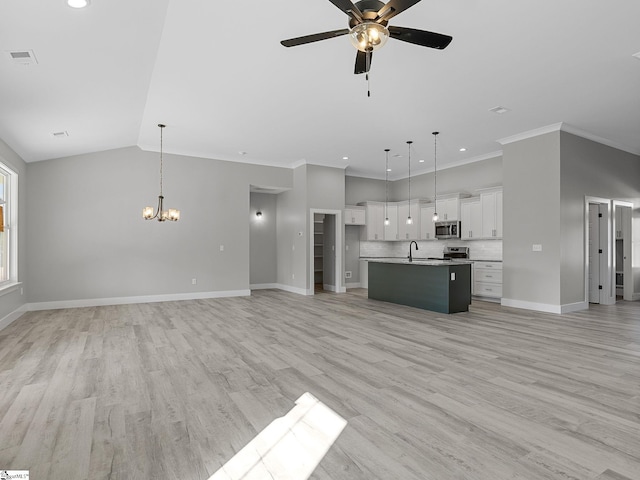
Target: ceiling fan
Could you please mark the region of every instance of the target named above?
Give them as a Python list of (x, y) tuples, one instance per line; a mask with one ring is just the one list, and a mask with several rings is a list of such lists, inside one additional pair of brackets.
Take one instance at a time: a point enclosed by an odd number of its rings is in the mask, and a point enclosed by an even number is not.
[(354, 73), (359, 74), (369, 72), (373, 51), (383, 46), (389, 37), (406, 42), (422, 46), (439, 49), (445, 49), (452, 40), (451, 36), (415, 29), (403, 27), (388, 26), (388, 20), (414, 5), (422, 0), (391, 0), (385, 4), (379, 0), (360, 0), (354, 4), (351, 0), (328, 0), (349, 16), (349, 28), (314, 34), (281, 41), (282, 46), (289, 47), (305, 44), (349, 34), (351, 42), (358, 51), (356, 57)]

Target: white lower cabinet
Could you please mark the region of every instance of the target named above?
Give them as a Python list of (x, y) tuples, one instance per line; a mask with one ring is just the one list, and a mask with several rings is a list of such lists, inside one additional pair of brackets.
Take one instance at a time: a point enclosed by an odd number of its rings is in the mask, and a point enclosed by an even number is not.
[(473, 295), (483, 297), (494, 298), (498, 299), (502, 297), (502, 262), (487, 262), (475, 261), (473, 269), (473, 286), (472, 291)]

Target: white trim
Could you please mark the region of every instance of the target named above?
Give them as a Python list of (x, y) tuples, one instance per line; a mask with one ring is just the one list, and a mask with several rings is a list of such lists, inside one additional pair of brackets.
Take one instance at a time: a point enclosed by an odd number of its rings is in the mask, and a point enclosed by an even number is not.
[(0, 286), (0, 296), (4, 296), (5, 295), (13, 292), (17, 290), (22, 284), (22, 282), (8, 282), (6, 285)]
[(328, 291), (337, 292), (338, 290), (336, 286), (335, 285), (323, 284), (323, 290)]
[(283, 284), (276, 284), (278, 289), (292, 293), (298, 294), (301, 295), (314, 295), (313, 290), (309, 290), (297, 287), (295, 287)]
[(345, 289), (355, 288), (362, 288), (361, 285), (361, 283), (359, 282), (355, 283), (355, 282), (353, 283), (346, 283)]
[(557, 305), (523, 301), (514, 299), (502, 298), (501, 303), (502, 306), (538, 311), (548, 313), (560, 314), (573, 312), (575, 311), (588, 309), (588, 302), (580, 302), (563, 305)]
[(611, 141), (607, 139), (577, 128), (563, 122), (561, 130), (567, 133), (587, 139), (610, 147), (619, 150), (636, 155), (640, 155), (640, 150), (635, 149), (624, 146), (616, 142)]
[(561, 305), (561, 312), (559, 312), (563, 314), (577, 311), (586, 310), (590, 307), (589, 306), (588, 302), (575, 302), (577, 303), (567, 304)]
[(504, 145), (527, 139), (539, 136), (545, 134), (562, 130), (562, 122), (550, 125), (527, 131), (511, 136), (496, 140), (499, 143), (504, 146)]
[(244, 296), (250, 296), (250, 290), (236, 290), (222, 291), (202, 292), (178, 294), (155, 295), (143, 296), (119, 297), (91, 299), (42, 302), (26, 304), (27, 310), (31, 311), (72, 308), (101, 306), (131, 304), (164, 302), (173, 301), (218, 298)]
[(250, 290), (255, 290), (274, 289), (279, 289), (281, 288), (280, 284), (274, 283), (266, 283), (262, 284), (251, 284), (250, 286)]
[(310, 208), (309, 213), (309, 249), (307, 253), (308, 262), (307, 263), (309, 272), (308, 279), (308, 283), (311, 287), (309, 295), (314, 295), (314, 219), (315, 214), (335, 215), (335, 263), (334, 268), (336, 281), (335, 290), (331, 290), (340, 293), (347, 292), (342, 283), (344, 276), (344, 272), (342, 256), (342, 252), (344, 247), (343, 242), (344, 231), (345, 227), (343, 219), (343, 210), (325, 209)]
[(639, 301), (640, 299), (640, 293), (634, 293), (632, 297), (632, 301)]
[(0, 320), (0, 331), (7, 327), (21, 316), (28, 311), (26, 304), (22, 306), (10, 313)]
[(577, 128), (564, 122), (561, 122), (527, 131), (497, 140), (501, 145), (512, 143), (526, 139), (557, 131), (561, 131), (593, 141), (600, 144), (636, 155), (640, 155), (640, 150), (635, 149), (628, 147), (591, 133)]

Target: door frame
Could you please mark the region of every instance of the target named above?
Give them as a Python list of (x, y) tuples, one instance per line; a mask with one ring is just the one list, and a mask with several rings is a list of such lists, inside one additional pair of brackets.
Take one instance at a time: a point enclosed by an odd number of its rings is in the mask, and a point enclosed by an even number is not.
[(307, 290), (309, 295), (314, 295), (314, 218), (315, 214), (335, 215), (335, 259), (336, 293), (346, 293), (346, 288), (343, 283), (344, 274), (343, 271), (343, 261), (342, 257), (344, 230), (343, 215), (343, 210), (321, 209), (310, 208), (309, 220), (309, 239), (308, 260), (309, 272), (308, 281), (310, 286)]
[[(607, 199), (598, 197), (585, 196), (584, 215), (584, 298), (587, 305), (589, 305), (589, 204), (598, 204), (606, 206), (605, 232), (606, 244), (604, 247), (606, 257), (606, 269), (600, 269), (600, 277), (603, 287), (600, 304), (607, 305), (615, 304), (616, 299), (615, 294), (615, 270), (613, 267), (612, 226), (612, 213), (613, 211), (611, 199)], [(600, 246), (602, 247), (602, 241)]]
[[(628, 233), (628, 239), (625, 235), (623, 240), (626, 245), (632, 245), (632, 217), (634, 204), (630, 202), (617, 200), (613, 200), (613, 217), (612, 232), (616, 232), (615, 215), (616, 207), (627, 207), (631, 209), (630, 215), (625, 217), (626, 221), (623, 221), (621, 227), (624, 233)], [(633, 301), (634, 285), (633, 280), (631, 250), (629, 250), (629, 255), (625, 257), (623, 264), (624, 285), (623, 286), (623, 300), (629, 301)], [(614, 300), (616, 300), (615, 290), (615, 262), (617, 255), (615, 233), (614, 236), (612, 257), (613, 259), (613, 272)]]

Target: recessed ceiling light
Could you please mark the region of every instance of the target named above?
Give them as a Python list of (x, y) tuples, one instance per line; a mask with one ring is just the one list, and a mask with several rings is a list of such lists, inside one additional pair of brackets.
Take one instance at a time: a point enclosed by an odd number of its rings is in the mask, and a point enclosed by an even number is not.
[(248, 153), (245, 151), (239, 151), (238, 153), (241, 155), (245, 155)]
[(425, 161), (426, 160), (423, 159), (419, 160), (419, 163), (424, 163)]
[(69, 135), (67, 131), (61, 131), (57, 132), (53, 132), (52, 135), (53, 137), (58, 138), (68, 137)]
[(461, 152), (465, 152), (467, 149), (463, 147), (458, 150)]
[(387, 172), (391, 172), (392, 170), (393, 169), (387, 168)]
[(67, 3), (70, 7), (78, 9), (87, 7), (90, 3), (90, 0), (67, 0)]
[(347, 160), (350, 158), (347, 156), (343, 156), (342, 158), (343, 160)]
[(488, 110), (491, 112), (498, 114), (502, 114), (506, 113), (510, 111), (508, 108), (500, 106), (497, 106), (490, 109)]

